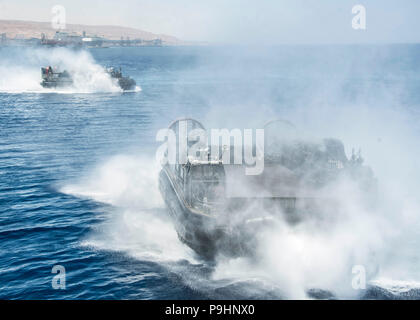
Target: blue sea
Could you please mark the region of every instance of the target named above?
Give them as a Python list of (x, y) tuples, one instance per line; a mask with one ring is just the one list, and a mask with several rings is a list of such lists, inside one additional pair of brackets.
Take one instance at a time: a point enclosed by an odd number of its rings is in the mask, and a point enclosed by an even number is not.
[[(420, 188), (419, 146), (420, 126), (420, 45), (325, 46), (229, 47), (129, 47), (88, 49), (0, 47), (0, 299), (311, 299), (316, 298), (387, 299), (420, 299), (420, 202), (418, 195)], [(156, 142), (156, 133), (175, 119), (184, 116), (196, 118), (209, 128), (261, 128), (267, 121), (278, 118), (287, 119), (312, 136), (332, 136), (342, 140), (349, 156), (352, 148), (361, 148), (365, 162), (375, 173), (379, 187), (379, 206), (373, 213), (359, 208), (356, 201), (346, 201), (346, 215), (335, 227), (323, 228), (317, 234), (313, 229), (281, 227), (275, 235), (263, 235), (257, 258), (222, 258), (212, 262), (204, 261), (179, 241), (157, 187), (158, 163), (154, 156), (161, 143)], [(47, 65), (77, 70), (74, 88), (57, 90), (42, 89), (40, 67)], [(122, 92), (104, 76), (102, 66), (120, 66), (123, 72), (136, 80), (138, 88), (130, 92)], [(356, 264), (368, 267), (373, 259), (375, 267), (367, 280), (366, 288), (352, 289), (352, 269)], [(65, 288), (53, 289), (55, 265), (65, 268)]]

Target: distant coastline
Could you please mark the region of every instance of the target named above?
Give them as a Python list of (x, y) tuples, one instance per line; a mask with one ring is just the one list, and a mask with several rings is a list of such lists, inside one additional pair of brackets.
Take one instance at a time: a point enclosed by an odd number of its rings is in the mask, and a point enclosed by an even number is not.
[(58, 31), (52, 28), (51, 23), (45, 22), (26, 21), (16, 20), (0, 20), (0, 45), (16, 45), (20, 46), (31, 45), (64, 46), (108, 47), (117, 46), (162, 46), (185, 45), (197, 44), (183, 41), (173, 36), (162, 34), (157, 34), (129, 27), (101, 25), (96, 26), (92, 25), (67, 24), (65, 29)]

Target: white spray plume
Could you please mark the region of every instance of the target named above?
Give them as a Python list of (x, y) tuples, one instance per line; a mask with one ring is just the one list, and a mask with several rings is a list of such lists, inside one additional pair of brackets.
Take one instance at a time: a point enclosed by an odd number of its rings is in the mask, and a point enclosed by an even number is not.
[[(97, 63), (89, 52), (83, 50), (75, 51), (65, 48), (16, 48), (12, 50), (4, 50), (0, 51), (0, 71), (2, 75), (0, 79), (0, 92), (18, 93), (29, 92), (87, 93), (106, 92), (121, 92), (122, 90), (118, 85), (105, 71), (103, 67)], [(49, 89), (41, 87), (41, 67), (50, 66), (61, 71), (66, 70), (72, 74), (73, 80), (73, 84), (65, 88)]]
[(164, 204), (158, 189), (158, 179), (159, 165), (150, 158), (127, 155), (118, 155), (101, 164), (90, 174), (76, 183), (63, 186), (61, 192), (84, 198), (87, 198), (114, 206), (115, 208), (106, 222), (98, 227), (82, 244), (104, 250), (123, 251), (136, 258), (157, 261), (175, 261), (192, 256), (191, 251), (179, 242), (175, 231), (165, 212), (163, 212)]

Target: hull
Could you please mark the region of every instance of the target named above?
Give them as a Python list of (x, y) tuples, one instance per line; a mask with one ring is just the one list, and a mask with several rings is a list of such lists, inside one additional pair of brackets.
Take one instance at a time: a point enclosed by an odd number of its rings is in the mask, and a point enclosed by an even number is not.
[[(296, 224), (305, 219), (320, 219), (328, 212), (335, 212), (337, 205), (334, 201), (323, 199), (267, 198), (231, 198), (219, 212), (209, 215), (200, 213), (188, 206), (184, 200), (182, 191), (177, 185), (173, 176), (167, 170), (162, 169), (159, 176), (159, 188), (175, 227), (179, 239), (201, 256), (208, 259), (212, 259), (219, 254), (232, 257), (247, 256), (253, 256), (256, 252), (257, 240), (256, 236), (265, 230), (271, 230), (277, 220), (284, 221), (291, 225)], [(247, 209), (253, 207), (258, 209), (251, 211), (251, 215), (246, 215)], [(223, 220), (216, 217), (230, 217)]]
[(72, 85), (73, 82), (71, 81), (42, 81), (41, 84), (42, 87), (47, 88), (67, 87)]
[(129, 90), (134, 90), (136, 85), (136, 84), (135, 80), (128, 77), (123, 77), (118, 79), (118, 84), (121, 88), (121, 89), (126, 91)]
[[(221, 226), (217, 224), (216, 219), (209, 215), (197, 213), (184, 202), (176, 185), (171, 181), (170, 174), (166, 170), (162, 169), (159, 176), (159, 188), (174, 224), (177, 233), (180, 240), (201, 256), (207, 259), (212, 259), (218, 254), (222, 254), (230, 256), (238, 256), (250, 253), (250, 242), (244, 241), (243, 236), (248, 233), (237, 227), (232, 227), (228, 225)], [(248, 246), (243, 246), (246, 242)]]

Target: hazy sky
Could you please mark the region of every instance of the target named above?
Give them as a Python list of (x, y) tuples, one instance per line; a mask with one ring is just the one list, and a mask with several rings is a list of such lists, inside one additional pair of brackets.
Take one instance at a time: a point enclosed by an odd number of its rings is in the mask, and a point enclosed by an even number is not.
[[(51, 9), (55, 4), (66, 7), (67, 23), (120, 25), (138, 28), (156, 33), (164, 33), (176, 36), (184, 40), (198, 40), (222, 43), (244, 43), (248, 44), (263, 43), (335, 43), (420, 42), (420, 0), (414, 0), (282, 0), (113, 0), (0, 0), (0, 19), (12, 19), (42, 21), (50, 21), (52, 16)], [(358, 4), (364, 5), (366, 9), (366, 30), (353, 30), (352, 25), (352, 7)]]

